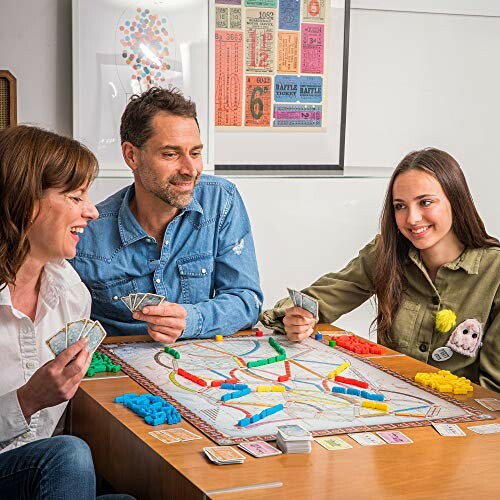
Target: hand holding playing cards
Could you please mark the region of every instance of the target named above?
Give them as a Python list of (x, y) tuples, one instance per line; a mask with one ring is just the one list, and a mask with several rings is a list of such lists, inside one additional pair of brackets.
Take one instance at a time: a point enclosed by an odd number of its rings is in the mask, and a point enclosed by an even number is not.
[(151, 305), (146, 306), (141, 312), (135, 311), (133, 314), (134, 319), (144, 321), (148, 324), (148, 333), (155, 341), (167, 344), (174, 343), (184, 330), (186, 326), (186, 322), (187, 312), (185, 308), (178, 304), (164, 301), (160, 304), (155, 306)]
[(92, 354), (86, 349), (89, 339), (83, 338), (64, 350), (52, 360), (45, 364), (36, 371), (26, 384), (18, 389), (17, 394), (20, 406), (26, 419), (38, 411), (64, 402), (72, 398), (76, 391), (91, 362)]
[(295, 307), (288, 308), (283, 319), (284, 328), (288, 339), (292, 341), (301, 341), (310, 336), (313, 332), (314, 327), (316, 323), (316, 319), (312, 313), (300, 307), (294, 306)]

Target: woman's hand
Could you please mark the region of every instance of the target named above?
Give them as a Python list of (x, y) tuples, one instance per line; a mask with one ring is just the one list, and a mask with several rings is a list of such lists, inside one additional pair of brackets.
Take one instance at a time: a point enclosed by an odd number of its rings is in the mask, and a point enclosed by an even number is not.
[(35, 413), (45, 408), (57, 405), (72, 398), (76, 391), (91, 362), (92, 356), (85, 348), (88, 343), (88, 339), (84, 338), (73, 344), (62, 352), (53, 360), (48, 362), (38, 369), (24, 386), (20, 387), (17, 391), (18, 400), (24, 415), (27, 421)]
[(301, 341), (310, 336), (313, 332), (316, 321), (315, 317), (308, 311), (299, 307), (292, 307), (287, 309), (283, 321), (287, 338), (292, 341)]

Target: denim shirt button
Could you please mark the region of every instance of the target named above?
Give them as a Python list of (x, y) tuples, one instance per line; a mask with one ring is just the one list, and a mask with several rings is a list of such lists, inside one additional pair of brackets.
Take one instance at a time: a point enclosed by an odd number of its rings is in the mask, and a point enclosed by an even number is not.
[(160, 284), (159, 283), (161, 282), (160, 278), (156, 278), (155, 282), (156, 280), (156, 283)]
[(202, 268), (201, 271), (202, 274), (206, 274), (206, 269), (204, 268)]
[(113, 297), (113, 301), (117, 301), (118, 300), (118, 296), (116, 295), (114, 296)]
[(169, 244), (169, 240), (166, 240), (164, 243), (165, 246), (168, 246)]

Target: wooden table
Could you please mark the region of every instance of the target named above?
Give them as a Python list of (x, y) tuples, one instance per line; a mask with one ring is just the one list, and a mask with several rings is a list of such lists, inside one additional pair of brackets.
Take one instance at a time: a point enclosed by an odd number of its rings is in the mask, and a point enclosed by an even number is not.
[[(110, 374), (105, 378), (84, 380), (71, 405), (71, 432), (85, 440), (91, 447), (97, 472), (118, 491), (129, 493), (140, 499), (188, 498), (221, 500), (274, 498), (273, 500), (350, 498), (355, 499), (403, 498), (408, 499), (464, 499), (468, 494), (478, 499), (495, 497), (500, 489), (500, 434), (477, 435), (465, 427), (485, 423), (500, 423), (500, 419), (460, 424), (467, 437), (442, 437), (430, 426), (402, 430), (415, 444), (363, 447), (346, 437), (353, 449), (328, 451), (315, 443), (311, 454), (288, 454), (258, 459), (248, 456), (244, 464), (221, 466), (210, 464), (201, 449), (214, 443), (206, 437), (196, 441), (164, 444), (147, 434), (152, 429), (128, 409), (113, 403), (114, 396), (130, 392), (144, 392), (129, 376)], [(389, 349), (384, 356), (369, 359), (411, 378), (418, 371), (434, 371), (432, 367)], [(467, 403), (495, 416), (477, 404), (473, 398), (498, 397), (497, 394), (475, 385), (473, 397), (456, 396)], [(202, 434), (183, 419), (180, 426)], [(321, 331), (336, 330), (329, 325), (317, 325)], [(110, 337), (108, 344), (117, 340)], [(169, 427), (160, 425), (155, 430)]]

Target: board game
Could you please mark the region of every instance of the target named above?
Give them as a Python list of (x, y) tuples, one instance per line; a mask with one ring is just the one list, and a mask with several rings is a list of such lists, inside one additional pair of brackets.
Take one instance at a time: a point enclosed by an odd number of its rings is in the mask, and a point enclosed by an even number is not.
[[(168, 346), (178, 353), (178, 359), (164, 349), (162, 344), (151, 342), (140, 342), (109, 344), (100, 348), (116, 362), (121, 364), (124, 371), (151, 393), (162, 396), (173, 404), (186, 419), (218, 444), (234, 444), (246, 441), (275, 439), (276, 426), (285, 423), (299, 423), (317, 436), (354, 432), (362, 432), (428, 425), (434, 422), (460, 422), (486, 419), (491, 417), (455, 399), (422, 386), (363, 357), (339, 347), (330, 347), (327, 343), (309, 338), (300, 343), (287, 341), (286, 336), (267, 334), (263, 336), (225, 337), (222, 342), (212, 339), (187, 340)], [(360, 395), (334, 393), (331, 388), (350, 387), (327, 376), (340, 367), (344, 368), (341, 375), (361, 382), (367, 389)], [(245, 394), (237, 394), (219, 385), (224, 381), (237, 382), (239, 388), (246, 385)], [(372, 396), (384, 401), (384, 410), (364, 406), (362, 402)], [(279, 410), (256, 420), (250, 417), (272, 408)], [(277, 361), (275, 345), (287, 355), (285, 360)], [(262, 359), (275, 359), (270, 364), (254, 365)]]

